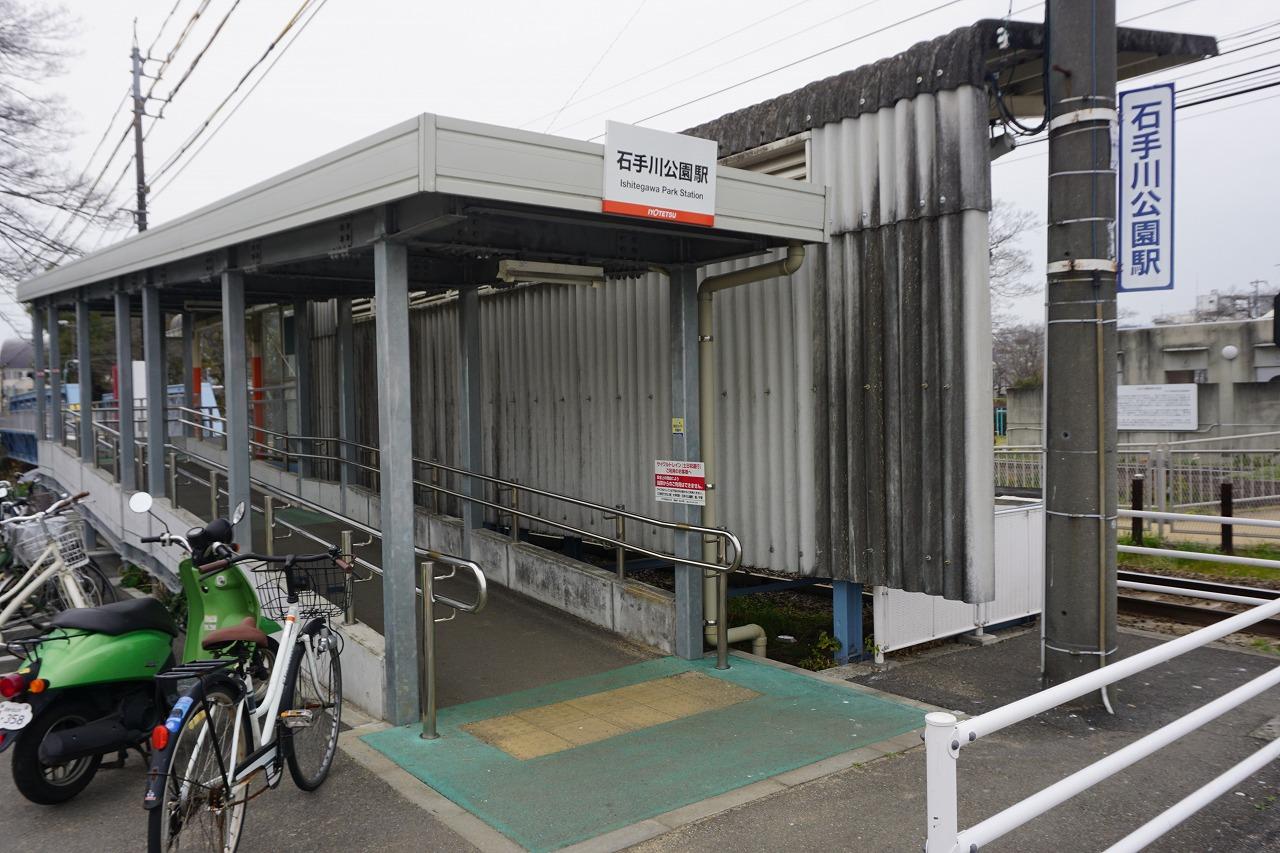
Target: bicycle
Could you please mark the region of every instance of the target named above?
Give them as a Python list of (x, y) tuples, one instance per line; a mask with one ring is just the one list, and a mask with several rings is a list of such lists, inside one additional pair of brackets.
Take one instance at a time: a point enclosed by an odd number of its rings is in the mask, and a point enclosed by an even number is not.
[[(341, 637), (329, 626), (330, 617), (344, 613), (351, 588), (352, 561), (334, 549), (319, 554), (275, 556), (232, 553), (202, 569), (205, 578), (245, 562), (257, 562), (258, 589), (263, 611), (282, 623), (278, 662), (290, 648), (287, 665), (272, 667), (265, 690), (256, 692), (250, 664), (253, 649), (267, 644), (267, 637), (251, 620), (207, 634), (202, 647), (221, 656), (185, 664), (158, 677), (161, 682), (192, 682), (179, 694), (167, 719), (151, 731), (152, 757), (143, 807), (148, 810), (148, 849), (154, 853), (179, 849), (234, 853), (240, 841), (248, 801), (280, 783), (286, 763), (294, 783), (303, 791), (314, 791), (325, 781), (336, 753), (341, 717)], [(250, 794), (250, 784), (262, 772), (266, 786)]]
[(60, 611), (69, 607), (83, 608), (100, 605), (104, 596), (103, 584), (109, 585), (90, 561), (84, 547), (79, 518), (62, 518), (59, 514), (90, 494), (82, 493), (57, 500), (47, 510), (0, 520), (0, 526), (10, 533), (9, 548), (26, 567), (21, 573), (12, 572), (0, 595), (0, 632), (33, 621), (35, 614), (15, 621), (14, 616), (25, 607), (40, 611)]

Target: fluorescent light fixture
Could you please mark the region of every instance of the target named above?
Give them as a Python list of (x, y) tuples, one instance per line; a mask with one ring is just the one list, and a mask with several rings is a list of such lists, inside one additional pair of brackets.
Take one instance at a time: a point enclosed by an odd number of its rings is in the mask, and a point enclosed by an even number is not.
[(596, 286), (603, 284), (605, 278), (603, 267), (553, 263), (512, 259), (503, 259), (498, 262), (498, 280), (509, 283), (519, 283), (578, 284)]

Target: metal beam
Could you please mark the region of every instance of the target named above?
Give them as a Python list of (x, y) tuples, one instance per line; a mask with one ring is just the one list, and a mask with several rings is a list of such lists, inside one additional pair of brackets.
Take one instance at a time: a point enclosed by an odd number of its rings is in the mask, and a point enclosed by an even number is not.
[(50, 439), (60, 444), (65, 441), (65, 417), (63, 413), (62, 367), (60, 340), (59, 312), (56, 302), (51, 300), (47, 309), (47, 322), (49, 337), (49, 361), (48, 376), (50, 393), (51, 425)]
[(407, 724), (419, 717), (419, 694), (417, 652), (413, 472), (412, 459), (412, 422), (407, 248), (402, 244), (380, 242), (374, 245), (374, 271), (376, 299), (376, 337), (380, 478), (380, 519), (382, 552), (386, 695), (384, 705), (386, 717), (395, 725)]
[[(672, 437), (671, 456), (673, 460), (700, 461), (699, 417), (698, 322), (697, 268), (693, 266), (673, 267), (670, 273), (670, 348)], [(676, 655), (693, 661), (703, 657), (704, 631), (702, 570), (678, 564), (675, 569), (676, 595)], [(675, 553), (679, 556), (694, 559), (702, 559), (702, 544), (697, 534), (676, 534)], [(701, 522), (701, 509), (697, 506), (675, 505), (673, 514), (676, 520), (696, 525)]]
[[(222, 273), (222, 301), (224, 357), (224, 381), (226, 405), (226, 440), (228, 483), (228, 512), (233, 511), (235, 506), (243, 501), (248, 508), (250, 496), (250, 464), (247, 353), (245, 326), (245, 292), (243, 275), (236, 270)], [(243, 547), (252, 547), (252, 531), (250, 521), (250, 512), (246, 512), (244, 517), (236, 527), (234, 540)]]
[(166, 419), (166, 361), (164, 331), (164, 317), (159, 300), (159, 289), (152, 284), (142, 289), (142, 316), (146, 385), (147, 430), (146, 455), (146, 489), (154, 496), (162, 496), (166, 494), (165, 448), (167, 424)]
[(89, 305), (82, 297), (78, 297), (76, 303), (77, 372), (79, 391), (79, 444), (81, 461), (93, 464), (96, 456), (95, 439), (93, 427), (92, 394), (91, 335)]
[(45, 326), (45, 316), (39, 303), (33, 306), (31, 314), (33, 350), (33, 363), (36, 398), (35, 403), (35, 431), (37, 442), (46, 440), (49, 434), (45, 396), (46, 380), (46, 364), (44, 334)]
[[(464, 287), (459, 290), (457, 341), (458, 350), (459, 426), (459, 466), (468, 471), (482, 473), (482, 371), (480, 347), (479, 296), (477, 287)], [(463, 556), (470, 559), (472, 552), (472, 531), (483, 525), (483, 506), (464, 500), (461, 507)], [(463, 477), (462, 492), (475, 497), (483, 497), (483, 482)]]
[(340, 479), (343, 507), (345, 513), (348, 487), (358, 479), (358, 469), (353, 466), (360, 456), (356, 448), (348, 443), (356, 440), (356, 386), (352, 307), (352, 299), (340, 297), (337, 301), (337, 368), (338, 436), (342, 440), (341, 449), (344, 464), (340, 466)]
[[(312, 412), (315, 390), (312, 357), (312, 327), (308, 299), (294, 300), (294, 344), (296, 377), (295, 392), (297, 411), (298, 434), (302, 436), (315, 436)], [(299, 458), (299, 474), (304, 477), (312, 477), (314, 466), (308, 457)], [(317, 448), (305, 441), (299, 444), (302, 453), (317, 453)]]
[[(197, 363), (195, 333), (195, 318), (191, 312), (183, 311), (181, 315), (181, 334), (183, 385), (183, 406), (199, 410), (199, 397), (200, 389), (195, 386), (195, 371)], [(189, 437), (194, 434), (194, 428), (185, 423), (182, 428), (183, 435)], [(195, 420), (188, 416), (183, 419), (189, 421)]]
[(134, 426), (134, 407), (130, 297), (127, 292), (117, 292), (114, 296), (114, 309), (116, 345), (115, 349), (116, 359), (119, 445), (118, 443), (118, 481), (122, 491), (131, 492), (137, 490), (136, 444)]

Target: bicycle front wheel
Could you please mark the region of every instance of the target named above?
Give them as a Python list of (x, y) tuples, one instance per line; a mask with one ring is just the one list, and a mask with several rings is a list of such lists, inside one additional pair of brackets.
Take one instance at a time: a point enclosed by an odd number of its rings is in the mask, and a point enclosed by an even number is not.
[(342, 689), (340, 658), (341, 638), (321, 620), (315, 618), (303, 629), (290, 658), (282, 701), (282, 721), (286, 731), (286, 753), (289, 770), (296, 785), (304, 791), (314, 791), (323, 783), (335, 758), (341, 721)]
[(206, 686), (203, 701), (196, 701), (176, 735), (161, 802), (149, 812), (149, 853), (169, 853), (173, 851), (209, 851), (213, 853), (234, 853), (241, 837), (247, 804), (248, 782), (229, 786), (229, 776), (249, 752), (251, 735), (247, 714), (242, 715), (237, 739), (236, 713), (239, 703), (234, 685), (226, 683)]

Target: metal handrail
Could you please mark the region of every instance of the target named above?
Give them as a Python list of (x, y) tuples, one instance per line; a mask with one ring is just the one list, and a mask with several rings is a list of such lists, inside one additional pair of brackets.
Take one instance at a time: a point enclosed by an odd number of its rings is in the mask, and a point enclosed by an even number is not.
[[(421, 548), (414, 545), (414, 552), (417, 557), (451, 566), (471, 570), (478, 586), (477, 600), (470, 602), (463, 602), (437, 593), (434, 597), (437, 602), (463, 612), (473, 613), (482, 610), (487, 601), (487, 582), (479, 565), (472, 561), (430, 549)], [(329, 517), (342, 524), (367, 535), (381, 538), (381, 531), (302, 497), (250, 476), (250, 484), (254, 489), (281, 499), (291, 504)], [(168, 443), (165, 448), (172, 453), (194, 460), (212, 469), (228, 472), (226, 466), (208, 458)], [(309, 532), (281, 520), (275, 521), (321, 544), (333, 545)], [(359, 557), (352, 555), (354, 561), (379, 576), (384, 575), (381, 568)], [(196, 477), (191, 478), (207, 485), (213, 485)], [(220, 489), (219, 494), (230, 494)]]

